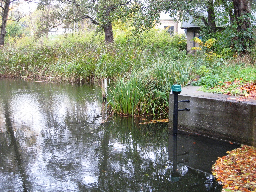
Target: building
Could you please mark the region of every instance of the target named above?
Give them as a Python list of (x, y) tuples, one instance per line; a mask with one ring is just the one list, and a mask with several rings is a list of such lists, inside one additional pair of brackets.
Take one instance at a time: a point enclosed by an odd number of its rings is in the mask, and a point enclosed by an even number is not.
[(166, 13), (162, 12), (160, 15), (160, 24), (159, 22), (156, 26), (156, 28), (161, 29), (167, 29), (170, 34), (185, 34), (185, 30), (181, 28), (181, 22), (175, 21), (176, 20), (172, 17), (170, 17), (168, 13)]
[(193, 24), (193, 19), (191, 16), (187, 21), (183, 21), (181, 25), (181, 29), (185, 30), (186, 31), (187, 41), (187, 53), (194, 53), (194, 50), (192, 50), (192, 47), (197, 47), (200, 46), (196, 43), (195, 43), (194, 39), (195, 37), (199, 37), (200, 27), (200, 26), (194, 23)]

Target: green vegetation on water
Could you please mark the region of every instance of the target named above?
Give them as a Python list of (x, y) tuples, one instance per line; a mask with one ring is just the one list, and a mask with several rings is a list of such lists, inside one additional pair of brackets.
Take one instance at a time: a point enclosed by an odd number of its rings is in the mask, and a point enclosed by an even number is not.
[[(254, 65), (246, 61), (230, 58), (223, 59), (220, 55), (211, 54), (208, 49), (194, 55), (186, 55), (186, 41), (185, 36), (181, 35), (170, 36), (166, 31), (160, 31), (153, 29), (136, 36), (125, 32), (116, 31), (115, 38), (115, 44), (105, 45), (103, 35), (90, 32), (71, 34), (56, 37), (42, 38), (37, 40), (27, 37), (10, 41), (8, 46), (0, 48), (0, 73), (1, 77), (10, 77), (43, 80), (77, 82), (106, 78), (110, 79), (111, 85), (108, 97), (108, 102), (114, 112), (127, 115), (144, 115), (148, 114), (168, 116), (168, 101), (171, 84), (177, 83), (184, 86), (190, 83), (196, 85), (201, 85), (206, 90), (216, 92), (225, 92), (220, 88), (227, 82), (233, 82), (239, 79), (242, 83), (255, 81), (256, 69)], [(231, 93), (234, 94), (241, 94), (236, 91)]]

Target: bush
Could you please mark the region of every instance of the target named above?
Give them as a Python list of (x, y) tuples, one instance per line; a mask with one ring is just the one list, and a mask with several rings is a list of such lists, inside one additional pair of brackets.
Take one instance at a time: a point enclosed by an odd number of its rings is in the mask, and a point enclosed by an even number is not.
[(8, 21), (6, 28), (6, 35), (7, 39), (9, 37), (15, 38), (13, 37), (22, 37), (22, 35), (25, 35), (24, 31), (24, 27), (21, 27), (23, 26), (19, 23), (14, 21), (9, 20), (11, 21)]
[[(250, 53), (253, 51), (255, 44), (255, 38), (254, 29), (253, 27), (248, 29), (247, 31), (243, 31), (239, 32), (237, 30), (237, 26), (234, 24), (230, 26), (228, 26), (213, 33), (210, 32), (208, 28), (202, 28), (201, 34), (202, 32), (203, 41), (205, 41), (209, 39), (217, 39), (212, 48), (212, 51), (219, 55), (224, 59), (228, 59), (232, 58), (238, 54), (241, 53)], [(245, 41), (245, 39), (249, 39), (246, 43), (247, 50), (244, 50), (243, 44), (245, 43), (240, 41), (242, 40)]]

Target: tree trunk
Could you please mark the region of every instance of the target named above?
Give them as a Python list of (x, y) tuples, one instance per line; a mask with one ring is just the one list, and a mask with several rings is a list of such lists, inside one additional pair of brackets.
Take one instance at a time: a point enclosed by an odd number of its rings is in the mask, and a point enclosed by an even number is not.
[(209, 0), (208, 3), (207, 11), (208, 15), (208, 25), (210, 28), (211, 32), (216, 32), (216, 28), (215, 15), (214, 9), (213, 0)]
[(106, 43), (113, 43), (114, 41), (113, 33), (112, 24), (113, 23), (109, 22), (108, 23), (104, 25), (105, 40)]
[(242, 53), (247, 53), (248, 51), (249, 46), (252, 45), (252, 37), (249, 35), (245, 35), (248, 33), (243, 33), (246, 31), (250, 33), (252, 33), (252, 31), (248, 31), (248, 30), (251, 26), (250, 18), (249, 16), (251, 13), (251, 1), (249, 0), (233, 0), (234, 12), (235, 20), (237, 24), (238, 40), (242, 47)]
[(0, 27), (0, 46), (2, 45), (3, 47), (4, 43), (4, 40), (6, 32), (6, 25), (8, 17), (10, 2), (12, 1), (8, 0), (5, 0), (5, 3), (3, 7), (2, 16), (2, 25)]
[(251, 27), (250, 18), (248, 17), (251, 12), (251, 9), (250, 0), (233, 0), (234, 8), (234, 12), (236, 23), (237, 21), (238, 29), (239, 31), (244, 30), (245, 30)]
[[(4, 34), (0, 34), (0, 46), (3, 46), (4, 45), (4, 37), (5, 35)], [(2, 30), (1, 30), (2, 31)], [(2, 33), (2, 32), (1, 32)]]
[(111, 12), (115, 10), (115, 9), (116, 8), (111, 5), (113, 4), (106, 6), (103, 8), (105, 9), (104, 12), (105, 12), (103, 18), (104, 22), (103, 23), (103, 27), (105, 35), (105, 42), (108, 44), (110, 44), (114, 42), (113, 31), (112, 27)]

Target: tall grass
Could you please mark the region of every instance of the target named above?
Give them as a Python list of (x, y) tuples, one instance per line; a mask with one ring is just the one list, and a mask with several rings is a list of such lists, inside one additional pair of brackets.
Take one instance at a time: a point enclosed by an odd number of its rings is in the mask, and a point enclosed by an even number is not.
[(191, 79), (195, 74), (196, 69), (194, 64), (192, 60), (188, 60), (183, 56), (187, 53), (183, 52), (180, 52), (180, 58), (183, 58), (179, 60), (174, 59), (171, 55), (168, 57), (159, 58), (155, 61), (146, 65), (142, 65), (138, 70), (133, 70), (127, 78), (122, 77), (116, 81), (115, 87), (111, 91), (109, 99), (110, 99), (110, 104), (114, 109), (117, 113), (132, 114), (140, 115), (151, 114), (156, 115), (167, 116), (168, 112), (168, 101), (170, 90), (171, 85), (178, 83), (182, 85), (186, 85)]
[[(113, 85), (107, 99), (114, 112), (121, 114), (132, 115), (144, 115), (149, 114), (167, 116), (168, 112), (168, 100), (171, 85), (177, 83), (184, 86), (190, 83), (205, 86), (208, 90), (222, 82), (229, 81), (236, 77), (239, 71), (245, 71), (243, 77), (238, 76), (248, 81), (255, 80), (255, 66), (247, 66), (239, 68), (238, 65), (218, 57), (213, 57), (209, 60), (203, 54), (194, 56), (186, 55), (186, 40), (184, 36), (180, 35), (171, 36), (164, 31), (159, 31), (154, 29), (133, 37), (130, 33), (121, 32), (115, 33), (115, 43), (107, 46), (104, 42), (104, 38), (103, 34), (92, 32), (79, 33), (39, 39), (35, 39), (26, 37), (10, 42), (8, 46), (0, 48), (0, 76), (5, 77), (14, 77), (18, 78), (78, 82), (95, 79), (110, 78)], [(251, 75), (249, 71), (254, 71)]]
[[(170, 50), (172, 45), (171, 37), (166, 33), (153, 30), (153, 31), (146, 32), (138, 40), (132, 37), (122, 36), (116, 36), (116, 42), (110, 46), (104, 43), (103, 35), (90, 32), (71, 34), (56, 37), (46, 38), (44, 37), (40, 39), (36, 40), (26, 37), (22, 40), (17, 39), (15, 44), (11, 43), (7, 46), (0, 50), (0, 73), (5, 76), (14, 77), (21, 77), (33, 78), (35, 79), (52, 77), (58, 80), (75, 81), (81, 79), (86, 79), (89, 77), (99, 78), (104, 77), (115, 79), (117, 75), (121, 76), (131, 71), (141, 65), (147, 65), (155, 60), (160, 55), (167, 55), (166, 50)], [(154, 35), (155, 36), (152, 40), (154, 44), (149, 44), (149, 36)], [(185, 40), (184, 37), (178, 37), (184, 45)]]

